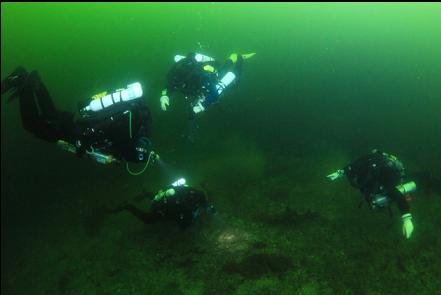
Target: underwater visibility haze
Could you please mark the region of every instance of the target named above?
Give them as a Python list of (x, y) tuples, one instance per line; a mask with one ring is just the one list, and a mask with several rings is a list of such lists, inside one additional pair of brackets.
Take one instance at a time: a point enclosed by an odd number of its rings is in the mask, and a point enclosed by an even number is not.
[[(106, 165), (62, 151), (56, 144), (38, 138), (23, 128), (20, 100), (1, 95), (1, 294), (269, 294), (440, 294), (441, 286), (441, 3), (23, 3), (1, 3), (1, 81), (19, 66), (37, 71), (59, 110), (78, 113), (79, 104), (103, 91), (111, 92), (138, 81), (142, 86), (142, 99), (151, 114), (151, 146), (159, 156), (140, 176), (129, 175), (124, 163)], [(372, 210), (361, 194), (344, 179), (331, 181), (326, 176), (376, 148), (397, 157), (417, 186), (410, 203), (414, 229), (410, 239), (403, 236), (402, 212), (393, 204), (389, 210)], [(224, 62), (244, 62), (233, 86), (224, 88), (219, 100), (189, 120), (187, 104), (182, 94), (171, 94), (167, 112), (161, 109), (169, 70), (175, 65), (175, 56), (196, 53)], [(197, 214), (198, 220), (184, 230), (174, 222), (144, 223), (130, 214), (128, 204), (147, 210), (159, 199), (176, 193), (169, 190), (156, 193), (181, 177), (205, 194), (214, 214)], [(129, 163), (133, 172), (143, 170), (142, 163)], [(241, 58), (247, 53), (256, 53), (250, 59)]]

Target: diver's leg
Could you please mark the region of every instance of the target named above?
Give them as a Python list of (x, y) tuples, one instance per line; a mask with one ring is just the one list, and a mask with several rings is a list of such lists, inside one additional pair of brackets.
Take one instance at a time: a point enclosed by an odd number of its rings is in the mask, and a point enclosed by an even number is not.
[(18, 97), (19, 101), (19, 105), (21, 116), (22, 124), (25, 130), (35, 134), (38, 130), (40, 114), (34, 91), (31, 84), (29, 79), (29, 75), (23, 68), (19, 67), (10, 75), (2, 83), (2, 94), (10, 90), (13, 92), (9, 101), (10, 101), (14, 98)]
[(28, 74), (24, 67), (19, 66), (9, 75), (4, 79), (1, 82), (1, 95), (2, 95), (9, 91), (13, 91), (12, 95), (10, 97), (9, 101), (16, 97), (17, 95), (17, 90), (20, 89), (26, 80), (28, 76)]
[(131, 204), (124, 205), (121, 209), (129, 212), (134, 216), (141, 221), (146, 224), (151, 224), (156, 222), (159, 221), (159, 217), (157, 214), (150, 212), (145, 212)]
[(57, 111), (55, 107), (52, 99), (46, 87), (42, 81), (37, 71), (32, 71), (29, 76), (30, 82), (36, 97), (41, 114), (45, 117), (52, 118), (56, 117)]
[(221, 67), (219, 70), (219, 76), (221, 80), (228, 72), (233, 72), (236, 77), (236, 83), (240, 76), (241, 76), (243, 63), (245, 59), (247, 59), (253, 56), (255, 54), (245, 54), (245, 55), (233, 53), (229, 57)]
[(60, 139), (69, 140), (72, 138), (73, 120), (74, 115), (69, 112), (57, 110), (47, 88), (36, 71), (32, 71), (29, 76), (29, 79), (33, 89), (40, 113), (40, 130), (37, 136), (47, 141), (54, 142)]
[(2, 94), (12, 90), (11, 96), (9, 100), (18, 97), (22, 122), (24, 129), (32, 133), (39, 138), (50, 142), (54, 142), (58, 139), (66, 137), (72, 124), (73, 116), (71, 113), (57, 111), (47, 90), (36, 71), (29, 74), (23, 67), (19, 67), (2, 81)]
[(37, 106), (36, 110), (38, 114), (34, 116), (35, 120), (34, 130), (33, 133), (40, 138), (53, 143), (59, 139), (68, 139), (71, 135), (71, 131), (73, 123), (73, 114), (68, 112), (58, 111), (55, 106), (49, 92), (39, 76), (38, 72), (34, 71), (29, 74), (29, 83), (33, 92), (34, 102)]

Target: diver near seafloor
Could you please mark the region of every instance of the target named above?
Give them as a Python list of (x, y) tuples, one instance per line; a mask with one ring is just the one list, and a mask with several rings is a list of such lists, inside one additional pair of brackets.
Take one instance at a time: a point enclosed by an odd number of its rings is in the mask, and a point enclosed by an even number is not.
[(165, 188), (159, 191), (153, 198), (150, 209), (146, 212), (131, 204), (125, 204), (115, 209), (111, 210), (112, 213), (116, 213), (125, 211), (129, 212), (145, 224), (151, 224), (162, 221), (176, 221), (180, 227), (184, 229), (191, 225), (201, 217), (205, 213), (213, 214), (216, 212), (213, 206), (208, 204), (205, 193), (202, 191), (186, 185), (186, 180), (181, 178)]
[(186, 56), (176, 55), (174, 59), (175, 63), (169, 71), (167, 75), (167, 83), (165, 88), (162, 92), (160, 99), (161, 109), (165, 112), (170, 102), (169, 96), (176, 92), (181, 93), (189, 103), (190, 107), (190, 119), (194, 118), (195, 114), (201, 113), (209, 106), (218, 102), (225, 89), (237, 83), (241, 74), (243, 62), (255, 55), (255, 53), (245, 54), (232, 53), (229, 57), (223, 64), (215, 60), (214, 58), (197, 53), (191, 53)]
[[(57, 109), (45, 85), (42, 81), (37, 71), (28, 72), (22, 67), (18, 67), (1, 82), (1, 94), (10, 93), (8, 103), (18, 98), (23, 128), (44, 141), (55, 143), (64, 150), (79, 156), (86, 154), (91, 158), (102, 164), (108, 164), (122, 161), (126, 161), (127, 169), (131, 174), (136, 175), (144, 171), (150, 163), (154, 162), (158, 157), (152, 150), (150, 139), (151, 118), (149, 109), (142, 100), (143, 92), (141, 84), (137, 82), (130, 84), (125, 88), (119, 89), (112, 93), (103, 92), (94, 96), (89, 100), (79, 106), (79, 118), (75, 118), (76, 114)], [(138, 172), (132, 172), (128, 167), (128, 162), (145, 163), (144, 169)]]
[(360, 190), (366, 200), (373, 209), (384, 208), (390, 208), (390, 203), (395, 203), (401, 212), (403, 234), (408, 240), (411, 236), (414, 229), (409, 203), (411, 199), (410, 193), (416, 191), (416, 185), (414, 181), (410, 180), (405, 171), (403, 164), (394, 156), (375, 149), (370, 153), (355, 160), (345, 167), (327, 176), (331, 181), (345, 176), (352, 186)]

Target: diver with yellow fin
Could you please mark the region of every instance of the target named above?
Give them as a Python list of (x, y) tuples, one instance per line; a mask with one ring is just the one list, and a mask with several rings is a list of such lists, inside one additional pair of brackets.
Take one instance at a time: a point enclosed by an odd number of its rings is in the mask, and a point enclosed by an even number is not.
[(394, 156), (375, 149), (370, 153), (355, 160), (344, 168), (336, 171), (326, 177), (333, 181), (342, 177), (346, 177), (352, 186), (360, 190), (366, 200), (373, 209), (386, 208), (390, 209), (390, 204), (395, 202), (401, 213), (403, 234), (408, 240), (411, 236), (414, 229), (409, 203), (412, 199), (410, 194), (416, 190), (416, 185), (414, 181), (410, 180), (405, 171), (403, 164)]
[(229, 57), (223, 64), (217, 61), (213, 58), (199, 53), (191, 53), (186, 56), (176, 55), (174, 59), (175, 63), (168, 73), (166, 88), (162, 91), (160, 99), (161, 109), (165, 112), (170, 102), (169, 95), (177, 92), (181, 93), (190, 104), (190, 118), (193, 118), (195, 114), (201, 113), (209, 106), (217, 102), (227, 87), (230, 87), (237, 82), (241, 74), (243, 61), (249, 59), (255, 55), (255, 53), (243, 54), (232, 53)]
[(148, 108), (143, 101), (143, 92), (141, 84), (137, 82), (127, 85), (127, 87), (108, 94), (104, 92), (94, 96), (80, 106), (78, 119), (74, 113), (57, 110), (47, 89), (36, 70), (29, 73), (22, 67), (18, 67), (15, 71), (5, 78), (1, 84), (1, 94), (10, 93), (9, 102), (18, 97), (23, 127), (37, 137), (46, 141), (56, 143), (60, 148), (79, 156), (86, 155), (102, 164), (109, 164), (126, 160), (129, 173), (136, 175), (140, 172), (131, 172), (128, 166), (128, 162), (145, 163), (144, 168), (141, 172), (145, 171), (148, 165), (158, 159), (158, 155), (152, 150), (150, 139), (151, 116)]

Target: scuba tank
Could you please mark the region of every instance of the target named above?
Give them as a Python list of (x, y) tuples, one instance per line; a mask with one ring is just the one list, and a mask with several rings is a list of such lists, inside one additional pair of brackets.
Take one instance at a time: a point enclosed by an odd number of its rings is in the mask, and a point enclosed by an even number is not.
[[(391, 200), (390, 199), (387, 195), (380, 194), (376, 194), (371, 196), (371, 201), (370, 201), (372, 208), (381, 208), (386, 207), (390, 204)], [(405, 196), (406, 201), (410, 200), (408, 195), (416, 190), (416, 186), (415, 182), (411, 181), (410, 182), (398, 185), (396, 188), (403, 196)]]
[(227, 86), (228, 86), (235, 80), (236, 76), (233, 72), (228, 72), (221, 80), (216, 86), (217, 93), (220, 95)]
[(414, 192), (416, 190), (416, 186), (415, 182), (412, 181), (410, 182), (396, 186), (397, 190), (401, 192), (400, 193), (404, 195), (407, 194)]
[(379, 208), (383, 208), (388, 206), (390, 202), (390, 200), (388, 196), (386, 195), (378, 194), (371, 196), (371, 201), (370, 201), (372, 209)]
[(132, 100), (139, 98), (143, 95), (142, 85), (138, 82), (127, 85), (126, 89), (120, 89), (111, 94), (107, 94), (107, 91), (101, 94), (93, 97), (87, 105), (80, 110), (80, 112), (97, 112), (110, 107), (115, 104)]
[(414, 181), (410, 181), (410, 182), (396, 186), (396, 188), (404, 197), (406, 201), (407, 202), (411, 202), (412, 198), (413, 197), (409, 194), (411, 193), (415, 191), (416, 191), (416, 184)]
[[(116, 158), (111, 155), (107, 155), (96, 151), (92, 149), (92, 151), (86, 151), (89, 157), (90, 157), (96, 161), (101, 164), (110, 164), (114, 162), (118, 162)], [(57, 142), (57, 146), (66, 151), (72, 153), (77, 153), (77, 148), (73, 145), (67, 142), (62, 140), (58, 140)]]
[(68, 152), (71, 153), (77, 153), (77, 148), (75, 146), (68, 142), (63, 140), (58, 140), (57, 142), (57, 146), (63, 150)]
[(86, 151), (86, 152), (90, 157), (96, 161), (101, 164), (110, 164), (118, 161), (111, 155), (107, 155), (93, 150), (90, 152), (91, 151)]

